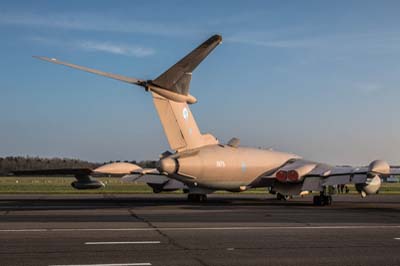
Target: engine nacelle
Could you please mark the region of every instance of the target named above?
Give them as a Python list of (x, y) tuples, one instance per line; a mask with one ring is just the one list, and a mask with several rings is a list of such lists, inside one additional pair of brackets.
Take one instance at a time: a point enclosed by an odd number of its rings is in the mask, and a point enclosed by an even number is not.
[(91, 180), (89, 181), (75, 181), (71, 183), (71, 186), (76, 189), (80, 190), (89, 189), (98, 189), (106, 186), (105, 185), (103, 182), (96, 180)]
[(375, 160), (369, 164), (368, 171), (372, 174), (389, 174), (390, 172), (390, 166), (387, 162), (380, 160)]
[(297, 161), (291, 164), (286, 165), (279, 170), (275, 175), (277, 180), (282, 183), (299, 183), (303, 181), (305, 175), (306, 175), (312, 171), (316, 166), (316, 164), (311, 162), (300, 160)]
[(380, 188), (382, 182), (380, 176), (381, 174), (386, 175), (390, 173), (390, 166), (387, 162), (380, 160), (376, 160), (372, 162), (371, 162), (368, 167), (368, 173), (367, 178), (365, 183), (360, 183), (355, 185), (356, 190), (360, 193), (362, 197), (366, 197), (367, 195), (376, 194)]
[(381, 179), (379, 175), (372, 175), (368, 177), (365, 183), (363, 183), (355, 184), (355, 186), (356, 190), (360, 193), (362, 197), (366, 197), (367, 195), (376, 194), (380, 188), (381, 186)]

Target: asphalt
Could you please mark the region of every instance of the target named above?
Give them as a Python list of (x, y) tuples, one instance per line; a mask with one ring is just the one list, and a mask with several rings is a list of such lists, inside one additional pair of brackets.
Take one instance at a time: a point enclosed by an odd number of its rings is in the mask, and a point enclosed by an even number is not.
[(310, 197), (281, 202), (264, 195), (211, 195), (208, 202), (203, 204), (187, 203), (184, 195), (171, 194), (163, 195), (0, 195), (0, 265), (175, 265), (225, 266), (243, 265), (400, 265), (400, 196), (380, 195), (363, 198), (348, 195), (335, 197), (333, 206), (319, 207), (312, 206)]

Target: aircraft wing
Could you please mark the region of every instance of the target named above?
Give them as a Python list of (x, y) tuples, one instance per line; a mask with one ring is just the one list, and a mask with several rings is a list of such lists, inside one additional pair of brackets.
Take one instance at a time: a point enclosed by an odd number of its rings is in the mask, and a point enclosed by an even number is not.
[(65, 175), (82, 176), (89, 175), (93, 173), (93, 170), (89, 168), (63, 168), (59, 169), (47, 169), (31, 170), (27, 170), (13, 171), (12, 173), (16, 176), (54, 176)]
[(125, 175), (134, 171), (143, 170), (142, 168), (136, 165), (131, 163), (121, 162), (114, 163), (106, 164), (94, 169), (86, 168), (69, 168), (49, 169), (27, 170), (14, 171), (13, 174), (17, 176), (54, 176), (71, 175), (75, 177), (77, 181), (71, 183), (72, 186), (77, 189), (95, 189), (100, 188), (106, 186), (102, 182), (92, 178), (93, 175), (107, 175), (120, 176)]
[(72, 175), (78, 180), (70, 184), (77, 189), (93, 189), (100, 188), (105, 186), (102, 182), (97, 180), (92, 177), (94, 175), (106, 175), (123, 176), (121, 181), (130, 182), (141, 182), (146, 184), (153, 188), (154, 192), (171, 191), (188, 188), (184, 184), (176, 180), (168, 178), (164, 175), (160, 174), (158, 170), (154, 168), (142, 168), (134, 164), (119, 162), (104, 165), (94, 169), (86, 168), (72, 168), (50, 169), (28, 170), (16, 171), (12, 172), (17, 176), (49, 176)]
[(400, 176), (400, 167), (398, 166), (391, 166), (390, 169), (390, 175), (395, 176)]
[(161, 173), (156, 169), (142, 169), (140, 170), (134, 171), (130, 174), (122, 177), (122, 181), (127, 182), (134, 182), (145, 183), (153, 188), (154, 192), (158, 193), (162, 191), (172, 191), (182, 189), (186, 189), (187, 186), (181, 182), (174, 179), (169, 178)]
[(303, 181), (302, 191), (319, 191), (325, 186), (333, 186), (343, 184), (357, 184), (366, 183), (368, 176), (368, 168), (364, 167), (358, 168), (359, 167), (341, 166), (333, 166), (323, 165), (324, 170), (317, 169), (309, 174), (305, 175)]
[(346, 166), (336, 166), (299, 159), (295, 159), (288, 162), (277, 170), (272, 174), (262, 178), (273, 179), (280, 184), (302, 183), (302, 191), (321, 191), (323, 187), (344, 184), (367, 184), (372, 176), (386, 177), (392, 175), (400, 175), (400, 168), (396, 167), (390, 167), (386, 162), (377, 160), (372, 162), (367, 166), (358, 167)]
[(94, 169), (88, 168), (69, 168), (47, 169), (21, 170), (17, 171), (13, 171), (13, 175), (26, 176), (36, 176), (40, 175), (49, 176), (65, 175), (82, 176), (94, 175), (98, 174), (109, 175), (118, 175), (122, 176), (130, 173), (136, 171), (143, 170), (142, 168), (135, 164), (124, 162), (118, 162), (106, 164)]
[(121, 180), (124, 182), (148, 182), (160, 184), (167, 182), (167, 181), (171, 179), (169, 178), (164, 175), (160, 174), (158, 170), (156, 169), (150, 168), (152, 169), (138, 169), (137, 171), (133, 171), (129, 174), (123, 176)]
[(52, 176), (69, 175), (73, 175), (77, 181), (72, 182), (70, 185), (76, 189), (96, 189), (101, 188), (105, 186), (103, 182), (93, 179), (90, 175), (95, 171), (89, 168), (63, 168), (61, 169), (50, 169), (28, 170), (24, 170), (11, 172), (16, 176)]

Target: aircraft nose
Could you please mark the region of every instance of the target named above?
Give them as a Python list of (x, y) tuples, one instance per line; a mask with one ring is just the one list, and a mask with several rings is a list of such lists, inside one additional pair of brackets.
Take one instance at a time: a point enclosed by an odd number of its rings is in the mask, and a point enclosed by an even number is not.
[(158, 169), (160, 172), (164, 172), (168, 174), (173, 174), (176, 172), (177, 168), (177, 164), (176, 160), (168, 157), (159, 161)]

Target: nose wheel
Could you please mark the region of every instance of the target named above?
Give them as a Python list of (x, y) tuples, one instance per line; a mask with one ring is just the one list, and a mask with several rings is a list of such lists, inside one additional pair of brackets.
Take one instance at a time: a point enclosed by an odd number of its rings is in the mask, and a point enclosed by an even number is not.
[(206, 202), (207, 200), (207, 195), (205, 194), (188, 194), (187, 199), (188, 197), (188, 201), (193, 202)]

